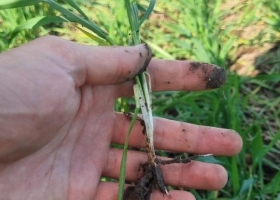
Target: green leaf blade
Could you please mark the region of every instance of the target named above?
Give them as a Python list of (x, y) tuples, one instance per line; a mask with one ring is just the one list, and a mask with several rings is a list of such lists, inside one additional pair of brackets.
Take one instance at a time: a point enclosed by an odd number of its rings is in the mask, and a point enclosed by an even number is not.
[(138, 29), (139, 29), (143, 22), (149, 17), (153, 10), (156, 3), (156, 0), (151, 0), (149, 5), (144, 15), (140, 20), (138, 24)]
[(43, 16), (39, 17), (33, 18), (29, 20), (15, 28), (15, 29), (12, 33), (10, 39), (10, 43), (13, 40), (20, 31), (28, 29), (32, 29), (37, 28), (44, 25), (51, 23), (58, 23), (67, 22), (67, 20), (61, 17), (57, 16)]
[(30, 6), (38, 3), (42, 1), (40, 0), (4, 0), (0, 1), (0, 10), (7, 9), (22, 7), (26, 6)]

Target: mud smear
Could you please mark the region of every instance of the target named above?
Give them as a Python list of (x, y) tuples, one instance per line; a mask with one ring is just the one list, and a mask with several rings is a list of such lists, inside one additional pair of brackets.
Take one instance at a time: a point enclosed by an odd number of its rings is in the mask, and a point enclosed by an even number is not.
[(206, 88), (209, 89), (213, 89), (221, 87), (226, 81), (226, 74), (224, 69), (220, 68), (214, 68), (211, 74), (206, 78), (207, 80)]
[[(143, 176), (142, 177), (138, 182), (136, 186), (129, 186), (125, 191), (124, 196), (124, 200), (149, 200), (153, 189), (155, 188), (159, 188), (163, 193), (165, 193), (165, 189), (164, 182), (162, 178), (161, 170), (160, 170), (158, 165), (155, 167), (147, 163), (139, 165), (142, 169)], [(158, 184), (158, 179), (162, 180), (161, 181), (160, 184)]]
[(202, 81), (205, 82), (205, 89), (215, 89), (221, 87), (226, 81), (226, 75), (225, 70), (215, 65), (207, 63), (197, 62), (192, 62), (191, 61), (189, 70), (191, 73), (195, 73), (199, 76), (198, 77), (202, 78)]

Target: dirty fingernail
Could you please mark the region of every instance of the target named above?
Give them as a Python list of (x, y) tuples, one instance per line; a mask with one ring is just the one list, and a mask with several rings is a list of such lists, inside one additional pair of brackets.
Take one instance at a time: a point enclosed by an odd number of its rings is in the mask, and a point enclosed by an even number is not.
[(193, 61), (193, 62), (190, 63), (190, 69), (192, 72), (201, 70), (203, 75), (203, 81), (205, 84), (205, 88), (208, 89), (213, 89), (221, 87), (226, 81), (226, 73), (224, 69), (217, 66), (213, 64), (198, 62)]
[(209, 74), (206, 86), (207, 89), (213, 89), (221, 87), (226, 81), (226, 75), (225, 70), (217, 66), (216, 65), (213, 69), (213, 71)]
[[(148, 44), (144, 43), (145, 44), (140, 44), (140, 46), (146, 50), (146, 56), (145, 54), (146, 59), (143, 64), (143, 65), (137, 74), (137, 75), (144, 72), (144, 70), (145, 72), (152, 58), (152, 51)], [(140, 51), (139, 56), (143, 57), (143, 55)]]

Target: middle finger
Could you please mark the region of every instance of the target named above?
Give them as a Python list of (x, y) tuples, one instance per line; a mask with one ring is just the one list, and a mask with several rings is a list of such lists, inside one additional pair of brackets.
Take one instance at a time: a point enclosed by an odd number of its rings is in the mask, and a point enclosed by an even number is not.
[[(155, 127), (154, 134), (154, 144), (156, 149), (166, 150), (176, 152), (184, 152), (200, 154), (210, 154), (219, 155), (230, 156), (234, 155), (238, 153), (242, 147), (242, 139), (235, 131), (227, 129), (210, 127), (206, 126), (201, 126), (183, 122), (174, 121), (161, 118), (154, 118), (154, 123)], [(131, 121), (125, 116), (121, 113), (116, 113), (116, 128), (112, 140), (113, 143), (123, 144)], [(137, 120), (131, 134), (129, 138), (129, 146), (141, 148), (141, 147), (145, 146), (145, 137), (142, 132), (143, 128)]]

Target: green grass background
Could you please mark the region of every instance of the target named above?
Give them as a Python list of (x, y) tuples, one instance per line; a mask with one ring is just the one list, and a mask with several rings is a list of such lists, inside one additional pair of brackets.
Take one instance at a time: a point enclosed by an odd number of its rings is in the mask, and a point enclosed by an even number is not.
[[(167, 59), (189, 59), (213, 63), (225, 68), (228, 75), (227, 85), (218, 90), (203, 92), (158, 92), (153, 95), (153, 113), (157, 116), (198, 124), (228, 128), (236, 130), (243, 137), (244, 145), (242, 151), (238, 156), (228, 158), (226, 157), (205, 158), (207, 162), (221, 163), (228, 170), (229, 180), (225, 188), (219, 191), (199, 191), (191, 190), (197, 199), (247, 199), (273, 199), (280, 200), (280, 74), (280, 1), (262, 0), (223, 1), (219, 0), (158, 0), (153, 13), (140, 30), (141, 39), (151, 46), (156, 57)], [(74, 41), (87, 44), (98, 45), (98, 43), (76, 28), (75, 23), (59, 23), (55, 20), (43, 26), (21, 26), (31, 19), (40, 16), (59, 16), (60, 13), (52, 9), (47, 4), (41, 3), (35, 5), (21, 8), (0, 10), (0, 52), (18, 46), (42, 35), (53, 34)], [(92, 21), (108, 32), (110, 37), (119, 45), (131, 45), (131, 40), (128, 22), (122, 1), (114, 0), (107, 0), (87, 1), (79, 0), (78, 4)], [(133, 106), (133, 100), (126, 99), (116, 102), (116, 110), (127, 110)], [(148, 6), (148, 1), (138, 1), (139, 14)], [(76, 11), (64, 1), (60, 0), (60, 4), (74, 12)], [(253, 54), (255, 55), (248, 64), (242, 62)], [(239, 75), (232, 66), (237, 66), (237, 71), (246, 71), (243, 75)], [(265, 48), (268, 44), (270, 48)]]

